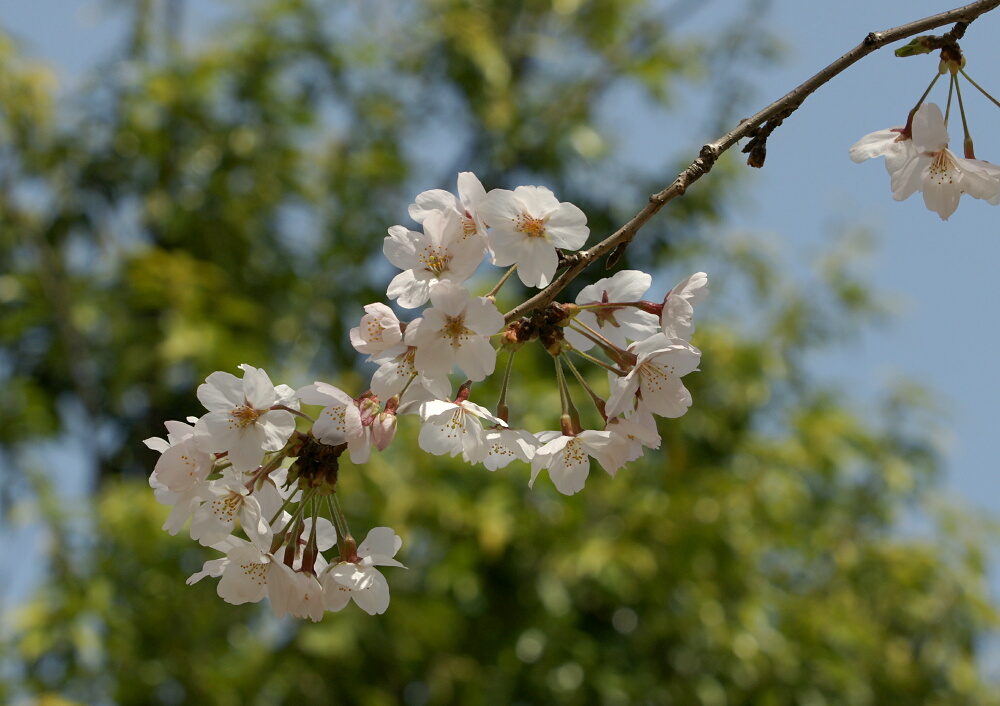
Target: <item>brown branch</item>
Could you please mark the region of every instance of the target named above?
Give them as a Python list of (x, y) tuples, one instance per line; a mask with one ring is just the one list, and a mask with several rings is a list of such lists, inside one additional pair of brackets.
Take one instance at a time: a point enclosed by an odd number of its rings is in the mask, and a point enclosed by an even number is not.
[(963, 35), (967, 25), (983, 14), (1000, 6), (1000, 0), (979, 0), (968, 5), (931, 16), (888, 30), (869, 33), (861, 43), (782, 97), (716, 140), (703, 146), (697, 159), (666, 189), (651, 196), (647, 205), (627, 223), (609, 237), (587, 250), (565, 256), (566, 269), (544, 289), (504, 315), (507, 323), (533, 310), (547, 306), (577, 276), (596, 259), (618, 248), (624, 248), (644, 224), (668, 202), (681, 195), (696, 181), (709, 172), (721, 155), (743, 137), (763, 137), (751, 151), (749, 162), (763, 161), (763, 140), (802, 104), (807, 97), (859, 60), (888, 44), (955, 22), (956, 26), (942, 39), (945, 44), (952, 43)]

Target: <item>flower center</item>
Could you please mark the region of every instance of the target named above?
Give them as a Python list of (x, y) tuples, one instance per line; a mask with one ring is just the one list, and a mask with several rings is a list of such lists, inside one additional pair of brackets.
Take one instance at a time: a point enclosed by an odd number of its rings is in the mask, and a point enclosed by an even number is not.
[(263, 414), (263, 411), (259, 410), (248, 404), (236, 406), (230, 413), (230, 416), (240, 428), (244, 428), (255, 423), (258, 418)]
[(442, 254), (428, 247), (423, 254), (420, 255), (420, 259), (426, 270), (438, 275), (442, 274), (447, 268), (452, 256), (445, 249)]
[(947, 149), (935, 153), (929, 168), (929, 174), (932, 179), (936, 180), (939, 185), (945, 183), (954, 184), (954, 176), (952, 170), (956, 166)]
[(445, 336), (453, 339), (460, 345), (458, 339), (474, 333), (464, 325), (464, 317), (453, 317), (447, 316), (445, 325), (442, 330)]
[(525, 233), (528, 237), (535, 238), (544, 238), (546, 234), (544, 221), (522, 213), (515, 220), (515, 226), (518, 231)]
[(467, 238), (477, 233), (478, 229), (474, 220), (467, 215), (462, 218), (463, 224), (463, 238)]

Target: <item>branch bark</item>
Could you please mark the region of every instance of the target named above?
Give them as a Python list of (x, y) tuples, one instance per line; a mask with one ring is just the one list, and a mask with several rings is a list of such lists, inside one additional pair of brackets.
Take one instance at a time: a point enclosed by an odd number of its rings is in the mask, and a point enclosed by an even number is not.
[[(692, 184), (710, 171), (721, 155), (744, 137), (755, 136), (761, 131), (764, 138), (803, 103), (806, 98), (856, 62), (886, 45), (955, 22), (955, 27), (949, 32), (951, 43), (960, 38), (969, 24), (980, 16), (1000, 6), (1000, 0), (980, 0), (970, 4), (883, 31), (869, 33), (862, 42), (794, 89), (714, 141), (703, 146), (698, 157), (677, 178), (669, 187), (650, 197), (649, 202), (639, 213), (609, 237), (587, 250), (566, 256), (567, 268), (544, 289), (505, 314), (505, 321), (509, 322), (533, 310), (547, 306), (577, 276), (596, 259), (618, 248), (624, 248), (635, 236), (641, 227), (668, 202), (685, 193)], [(762, 151), (756, 155), (751, 149), (750, 164), (763, 163)]]

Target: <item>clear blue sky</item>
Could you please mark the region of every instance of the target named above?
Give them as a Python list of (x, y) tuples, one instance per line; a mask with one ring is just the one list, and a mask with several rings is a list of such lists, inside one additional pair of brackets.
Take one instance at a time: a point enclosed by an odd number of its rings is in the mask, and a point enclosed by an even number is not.
[[(993, 365), (1000, 342), (997, 332), (1000, 248), (1000, 208), (964, 197), (956, 214), (946, 223), (925, 208), (919, 194), (902, 203), (893, 202), (882, 160), (856, 165), (848, 159), (847, 149), (865, 133), (900, 124), (933, 75), (937, 60), (927, 56), (903, 60), (894, 58), (889, 48), (859, 63), (814, 95), (769, 140), (766, 168), (752, 171), (746, 207), (732, 214), (734, 227), (779, 233), (801, 257), (824, 246), (837, 224), (862, 223), (879, 232), (881, 244), (873, 262), (874, 281), (880, 289), (902, 303), (901, 315), (889, 326), (816, 362), (817, 369), (854, 389), (861, 404), (888, 381), (905, 376), (931, 387), (944, 414), (942, 422), (949, 431), (947, 488), (971, 505), (1000, 510), (1000, 480), (993, 443), (995, 417), (992, 405), (1000, 396), (1000, 373)], [(905, 2), (865, 2), (854, 0), (829, 3), (774, 0), (770, 23), (788, 47), (785, 62), (758, 75), (754, 110), (771, 102), (862, 40), (869, 31), (885, 29), (953, 7), (939, 0), (909, 0)], [(123, 28), (108, 21), (101, 2), (77, 0), (0, 0), (0, 25), (27, 41), (31, 53), (56, 65), (65, 85), (111, 52)], [(971, 75), (1000, 96), (1000, 42), (999, 10), (973, 24), (963, 44)], [(979, 158), (1000, 163), (1000, 136), (994, 130), (998, 110), (969, 88), (965, 94)], [(743, 4), (740, 0), (715, 0), (694, 18), (698, 30), (710, 28), (716, 13), (730, 12)], [(678, 117), (676, 134), (693, 136), (699, 115)], [(219, 2), (186, 4), (200, 16), (217, 12)], [(952, 125), (952, 146), (960, 145), (959, 122)], [(931, 97), (943, 105), (946, 95), (942, 88)], [(685, 148), (683, 144), (670, 144), (664, 154)], [(638, 141), (629, 149), (649, 149)], [(693, 155), (699, 144), (693, 141), (688, 148)]]

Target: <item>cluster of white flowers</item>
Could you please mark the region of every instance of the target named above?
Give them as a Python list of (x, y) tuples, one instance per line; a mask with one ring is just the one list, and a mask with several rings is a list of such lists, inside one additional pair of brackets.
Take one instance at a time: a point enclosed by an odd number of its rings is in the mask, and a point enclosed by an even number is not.
[[(422, 230), (393, 225), (383, 245), (384, 256), (402, 271), (391, 281), (386, 294), (402, 311), (425, 306), (418, 316), (405, 321), (386, 303), (371, 303), (349, 337), (354, 347), (377, 365), (368, 390), (357, 397), (322, 381), (300, 388), (273, 385), (266, 372), (243, 364), (243, 378), (215, 371), (197, 391), (207, 413), (200, 418), (167, 423), (168, 438), (146, 440), (161, 455), (149, 480), (160, 502), (174, 506), (164, 528), (177, 534), (190, 517), (190, 537), (226, 555), (210, 561), (188, 582), (219, 576), (218, 594), (230, 603), (257, 602), (267, 595), (275, 612), (320, 620), (325, 610), (339, 611), (352, 599), (371, 615), (387, 610), (388, 586), (375, 566), (402, 566), (394, 557), (402, 541), (389, 527), (375, 527), (359, 546), (352, 537), (338, 499), (337, 482), (341, 455), (347, 452), (352, 463), (362, 464), (394, 440), (398, 415), (413, 414), (420, 418), (419, 447), (430, 454), (456, 456), (494, 471), (518, 460), (530, 465), (530, 486), (544, 469), (559, 492), (570, 495), (583, 489), (593, 457), (612, 477), (624, 464), (661, 445), (654, 416), (680, 417), (692, 403), (681, 378), (698, 367), (701, 352), (691, 344), (694, 307), (708, 292), (706, 274), (698, 272), (679, 283), (660, 302), (643, 299), (653, 280), (649, 274), (627, 269), (584, 288), (573, 303), (553, 303), (507, 321), (497, 308), (494, 296), (515, 271), (526, 286), (544, 288), (552, 281), (566, 251), (581, 249), (590, 234), (582, 211), (540, 186), (486, 191), (473, 173), (462, 173), (458, 180), (458, 196), (438, 189), (420, 194), (408, 211)], [(554, 359), (554, 379), (560, 393), (559, 429), (532, 432), (511, 424), (507, 393), (512, 367), (509, 360), (495, 413), (471, 400), (473, 385), (495, 373), (498, 349), (510, 356), (537, 341)], [(466, 287), (484, 260), (509, 269), (486, 296), (477, 296)], [(573, 378), (592, 403), (600, 428), (584, 429), (570, 391)], [(607, 394), (596, 391), (571, 360), (571, 355), (607, 370)], [(302, 404), (322, 407), (315, 420), (299, 408)], [(323, 555), (336, 547), (336, 558)]]
[[(393, 558), (402, 542), (389, 527), (373, 528), (359, 547), (350, 536), (334, 492), (337, 469), (334, 447), (327, 446), (313, 436), (296, 432), (294, 415), (299, 413), (299, 400), (312, 401), (326, 393), (321, 383), (296, 391), (284, 385), (274, 386), (265, 371), (242, 364), (243, 379), (225, 372), (214, 372), (198, 390), (198, 398), (209, 411), (202, 418), (167, 422), (167, 439), (147, 438), (146, 445), (161, 453), (149, 481), (161, 503), (174, 506), (163, 528), (172, 534), (178, 533), (190, 517), (190, 536), (201, 544), (226, 553), (222, 558), (208, 561), (188, 582), (193, 583), (206, 576), (220, 577), (217, 593), (230, 604), (257, 602), (267, 596), (277, 617), (286, 614), (320, 620), (325, 610), (339, 611), (352, 599), (370, 614), (385, 612), (389, 601), (388, 585), (375, 566), (403, 566)], [(349, 431), (359, 437), (358, 427), (373, 428), (360, 420), (359, 405), (351, 403), (352, 414), (326, 411), (314, 427), (316, 436), (339, 444)], [(329, 563), (322, 553), (338, 545), (338, 560)], [(288, 469), (281, 464), (287, 458), (296, 458)], [(367, 457), (368, 448), (350, 450)], [(320, 513), (327, 513), (341, 528), (340, 534), (332, 521)], [(233, 535), (238, 526), (246, 538)]]
[(865, 136), (850, 149), (850, 157), (857, 163), (884, 155), (886, 168), (890, 175), (893, 198), (901, 202), (920, 190), (928, 209), (937, 213), (943, 220), (947, 220), (957, 209), (961, 195), (966, 194), (995, 206), (1000, 204), (1000, 167), (977, 159), (960, 157), (948, 148), (949, 136), (945, 119), (939, 106), (933, 103), (924, 103), (913, 114), (909, 127), (901, 126), (871, 133)]

